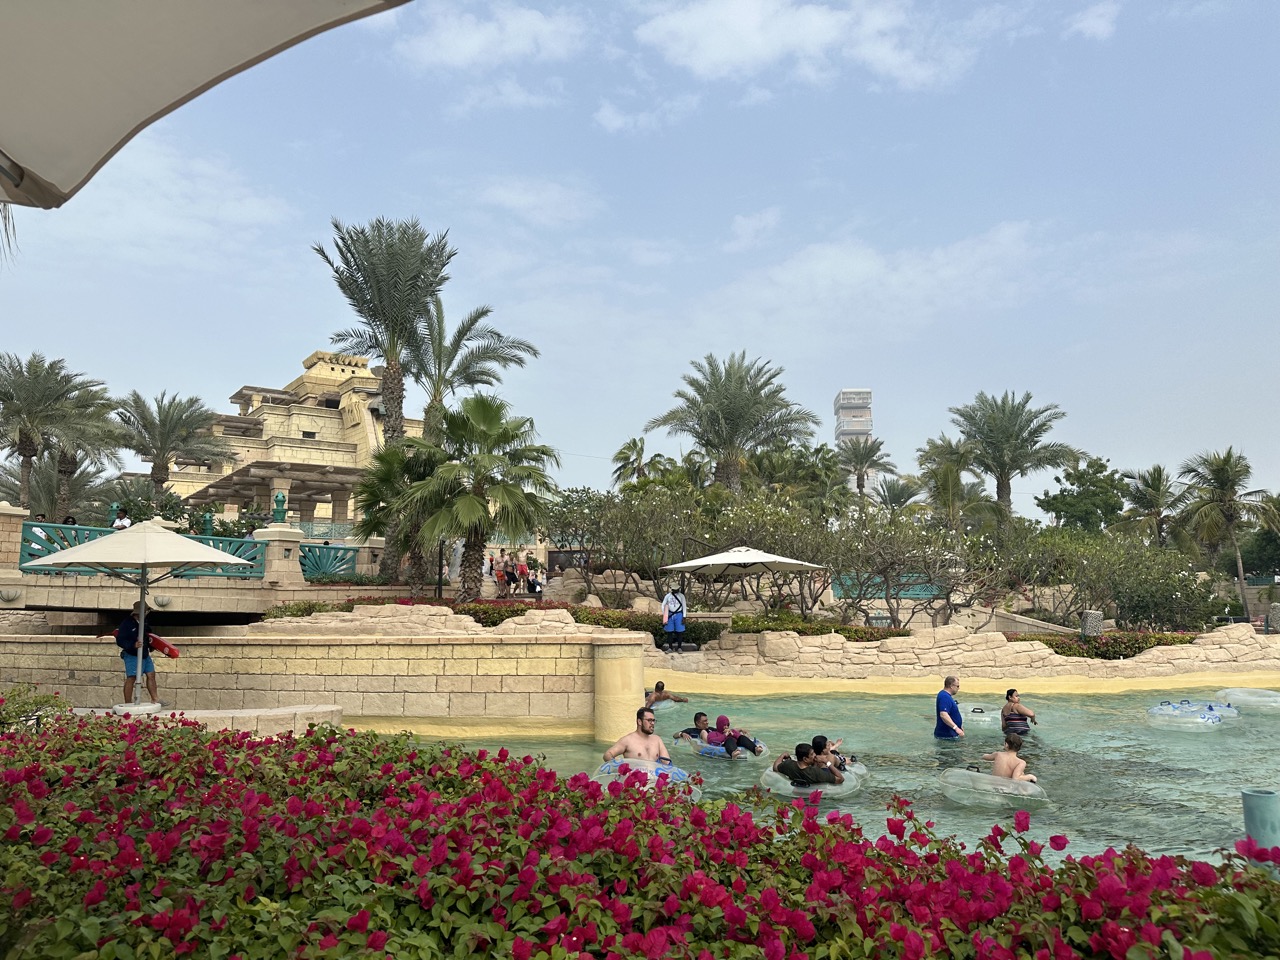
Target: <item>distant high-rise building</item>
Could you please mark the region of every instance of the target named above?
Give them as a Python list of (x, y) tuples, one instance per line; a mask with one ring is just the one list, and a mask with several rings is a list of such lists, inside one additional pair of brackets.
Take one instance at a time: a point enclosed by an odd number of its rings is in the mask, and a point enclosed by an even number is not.
[(861, 437), (870, 437), (872, 433), (872, 393), (871, 389), (847, 388), (839, 391), (834, 400), (835, 430), (835, 441), (838, 447), (843, 441)]

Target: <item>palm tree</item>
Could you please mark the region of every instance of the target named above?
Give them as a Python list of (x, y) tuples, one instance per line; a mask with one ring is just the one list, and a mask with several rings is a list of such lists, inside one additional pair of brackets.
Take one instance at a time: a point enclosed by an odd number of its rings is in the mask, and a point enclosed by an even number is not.
[[(361, 326), (337, 332), (330, 339), (334, 345), (353, 353), (380, 359), (384, 366), (382, 384), (384, 409), (383, 442), (393, 446), (404, 440), (404, 392), (406, 371), (417, 357), (425, 356), (422, 327), (448, 275), (444, 272), (457, 251), (449, 246), (446, 232), (430, 237), (416, 219), (396, 222), (379, 217), (367, 225), (348, 227), (336, 218), (332, 221), (336, 261), (320, 243), (312, 248), (330, 268), (336, 283), (359, 319)], [(398, 540), (393, 520), (380, 563), (380, 574), (391, 578), (399, 572), (401, 555), (394, 545)]]
[(974, 462), (976, 451), (972, 443), (965, 440), (953, 440), (944, 433), (935, 438), (928, 439), (923, 447), (917, 449), (917, 462), (921, 470), (927, 470), (936, 466), (951, 466), (961, 473), (969, 473), (975, 476), (981, 476)]
[(854, 478), (857, 492), (860, 499), (865, 502), (866, 495), (865, 491), (868, 475), (874, 472), (896, 475), (897, 471), (896, 466), (883, 451), (883, 441), (869, 437), (856, 437), (841, 441), (837, 452), (847, 477)]
[(924, 486), (917, 478), (909, 476), (901, 477), (881, 476), (873, 490), (874, 500), (891, 514), (906, 512), (925, 492)]
[(501, 370), (511, 366), (523, 367), (527, 359), (541, 356), (536, 347), (528, 341), (503, 334), (486, 321), (492, 311), (488, 305), (474, 309), (450, 334), (440, 296), (431, 299), (430, 308), (420, 322), (418, 351), (408, 358), (408, 373), (424, 390), (428, 397), (424, 412), (424, 435), (434, 443), (439, 444), (447, 399), (460, 389), (498, 385), (501, 381)]
[(1112, 525), (1115, 530), (1134, 533), (1161, 547), (1166, 547), (1180, 512), (1188, 499), (1188, 489), (1171, 476), (1163, 465), (1157, 464), (1146, 470), (1125, 471), (1122, 475), (1128, 484), (1124, 496), (1129, 505), (1122, 520)]
[(123, 446), (151, 462), (150, 475), (156, 501), (160, 498), (171, 475), (171, 466), (176, 461), (194, 462), (218, 465), (235, 457), (229, 444), (225, 439), (210, 432), (218, 414), (196, 397), (169, 396), (163, 391), (151, 402), (135, 390), (119, 402), (116, 415), (124, 430)]
[(1280, 518), (1267, 498), (1267, 491), (1261, 489), (1245, 490), (1253, 472), (1247, 458), (1229, 446), (1225, 451), (1201, 453), (1187, 460), (1180, 469), (1179, 477), (1188, 483), (1182, 515), (1189, 530), (1207, 544), (1229, 543), (1235, 555), (1240, 598), (1244, 617), (1249, 616), (1245, 590), (1245, 579), (1238, 535), (1250, 523), (1261, 522), (1273, 528), (1280, 526)]
[(3, 262), (6, 257), (11, 255), (16, 241), (16, 225), (12, 215), (12, 205), (6, 202), (0, 202), (0, 262)]
[(688, 435), (708, 458), (715, 462), (714, 481), (736, 493), (741, 491), (741, 475), (749, 454), (764, 447), (806, 440), (819, 421), (813, 413), (786, 399), (784, 386), (777, 382), (783, 371), (759, 359), (747, 363), (744, 350), (722, 362), (711, 354), (693, 363), (694, 373), (682, 376), (686, 387), (673, 393), (680, 404), (646, 424), (646, 432), (665, 427), (669, 435)]
[[(102, 469), (90, 463), (80, 464), (77, 470), (62, 484), (61, 500), (64, 505), (60, 508), (60, 478), (56, 459), (51, 456), (43, 456), (35, 461), (29, 475), (30, 507), (33, 514), (43, 514), (50, 518), (50, 523), (59, 523), (64, 516), (75, 515), (81, 524), (91, 525), (105, 517), (105, 505), (112, 499), (110, 481), (104, 478)], [(0, 498), (12, 502), (17, 500), (21, 482), (20, 466), (12, 463), (0, 464)]]
[(50, 454), (55, 457), (57, 478), (55, 513), (61, 517), (71, 511), (72, 486), (75, 478), (86, 465), (100, 470), (110, 466), (118, 469), (123, 463), (117, 451), (125, 439), (124, 433), (112, 418), (115, 402), (104, 387), (86, 387), (75, 392), (69, 399), (70, 413), (53, 430)]
[(644, 480), (657, 470), (669, 466), (674, 467), (676, 462), (658, 452), (646, 458), (645, 440), (641, 437), (628, 439), (611, 458), (615, 468), (612, 474), (613, 486), (619, 486), (626, 482)]
[(946, 528), (955, 532), (970, 530), (991, 522), (998, 522), (1005, 517), (1003, 510), (987, 492), (982, 481), (965, 479), (961, 468), (954, 463), (943, 461), (924, 467), (919, 475), (932, 516)]
[(20, 481), (17, 504), (26, 507), (30, 506), (30, 477), (36, 458), (51, 446), (55, 432), (76, 415), (72, 399), (79, 390), (101, 388), (104, 382), (68, 370), (63, 359), (48, 361), (42, 354), (34, 353), (24, 361), (14, 354), (0, 354), (0, 445), (20, 458)]
[(366, 226), (346, 226), (336, 218), (332, 221), (336, 259), (318, 242), (312, 248), (331, 269), (335, 281), (362, 325), (333, 334), (330, 342), (357, 355), (379, 358), (385, 366), (382, 385), (385, 414), (383, 434), (386, 444), (400, 443), (404, 436), (404, 386), (406, 369), (415, 357), (424, 356), (423, 329), (434, 300), (448, 277), (445, 270), (457, 251), (449, 246), (446, 232), (430, 237), (417, 220), (393, 221), (378, 217)]
[(430, 477), (441, 460), (438, 448), (433, 447), (429, 450), (412, 450), (403, 443), (383, 448), (376, 453), (356, 485), (354, 493), (355, 505), (360, 518), (353, 526), (354, 535), (363, 539), (375, 536), (387, 537), (389, 530), (397, 540), (391, 545), (399, 553), (409, 555), (409, 583), (415, 595), (424, 594), (426, 585), (430, 577), (425, 554), (417, 537), (425, 517), (420, 508), (408, 509), (401, 515), (395, 505), (412, 485)]
[(1014, 476), (1023, 476), (1034, 471), (1073, 464), (1083, 456), (1067, 444), (1043, 442), (1052, 425), (1066, 416), (1055, 403), (1037, 408), (1031, 407), (1032, 395), (1027, 391), (1018, 399), (1008, 390), (998, 399), (980, 391), (972, 403), (949, 410), (964, 439), (973, 445), (973, 466), (994, 480), (997, 501), (1009, 515), (1012, 511), (1011, 484)]
[(525, 539), (545, 521), (549, 495), (556, 489), (546, 470), (559, 464), (558, 454), (548, 446), (535, 443), (536, 432), (531, 418), (511, 416), (508, 403), (488, 394), (464, 397), (458, 409), (445, 412), (442, 443), (437, 447), (425, 438), (408, 438), (405, 442), (408, 452), (439, 461), (429, 476), (411, 486), (390, 505), (402, 515), (415, 513), (423, 518), (417, 538), (427, 551), (441, 539), (464, 541), (459, 599), (471, 599), (480, 596), (483, 554), (487, 541), (497, 534), (516, 542)]

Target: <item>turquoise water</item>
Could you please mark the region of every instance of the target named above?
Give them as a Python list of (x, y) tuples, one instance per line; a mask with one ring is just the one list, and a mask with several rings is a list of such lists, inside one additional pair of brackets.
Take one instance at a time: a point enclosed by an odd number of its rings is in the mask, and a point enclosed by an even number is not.
[[(1244, 836), (1240, 792), (1245, 786), (1280, 789), (1280, 716), (1245, 716), (1207, 732), (1185, 733), (1147, 725), (1146, 709), (1165, 699), (1210, 699), (1212, 691), (1173, 689), (1156, 693), (1097, 696), (1024, 694), (1023, 702), (1037, 713), (1039, 724), (1021, 752), (1051, 800), (1033, 812), (1033, 837), (1062, 833), (1071, 838), (1070, 854), (1092, 853), (1132, 842), (1150, 852), (1206, 856)], [(837, 694), (807, 697), (690, 697), (691, 703), (657, 711), (657, 731), (670, 742), (671, 733), (691, 724), (694, 711), (726, 715), (769, 745), (770, 758), (731, 762), (697, 757), (682, 747), (669, 748), (677, 765), (703, 776), (703, 799), (726, 798), (754, 786), (775, 755), (818, 733), (845, 738), (844, 752), (853, 752), (871, 771), (868, 786), (852, 797), (823, 801), (823, 807), (851, 813), (871, 831), (882, 832), (886, 803), (896, 793), (911, 799), (922, 818), (935, 820), (938, 831), (971, 841), (985, 834), (995, 820), (1011, 821), (1012, 814), (964, 807), (944, 797), (936, 777), (946, 768), (980, 762), (981, 754), (1000, 748), (999, 720), (986, 726), (966, 719), (966, 739), (942, 744), (932, 737), (933, 697)], [(504, 746), (518, 754), (544, 755), (546, 764), (563, 775), (598, 769), (604, 745), (586, 740), (519, 738), (485, 746)], [(998, 712), (999, 697), (972, 697), (961, 705), (985, 705)]]

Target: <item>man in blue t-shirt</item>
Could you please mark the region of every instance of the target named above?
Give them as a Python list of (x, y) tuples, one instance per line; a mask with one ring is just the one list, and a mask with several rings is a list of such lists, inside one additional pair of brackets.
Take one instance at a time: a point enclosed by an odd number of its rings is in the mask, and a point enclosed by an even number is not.
[(964, 737), (962, 714), (955, 698), (960, 686), (959, 679), (954, 676), (947, 676), (944, 681), (944, 687), (936, 696), (936, 712), (937, 716), (934, 733), (936, 739), (954, 739)]

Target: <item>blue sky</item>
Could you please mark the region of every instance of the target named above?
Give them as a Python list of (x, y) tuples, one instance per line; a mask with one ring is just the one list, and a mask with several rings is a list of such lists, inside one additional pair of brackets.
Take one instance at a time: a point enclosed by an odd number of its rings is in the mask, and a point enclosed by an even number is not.
[[(544, 357), (507, 377), (502, 392), (563, 455), (562, 484), (607, 486), (612, 451), (666, 408), (692, 358), (741, 350), (783, 366), (790, 395), (823, 417), (820, 439), (831, 440), (831, 400), (841, 386), (873, 389), (876, 432), (900, 467), (912, 467), (915, 448), (950, 426), (947, 409), (985, 392), (1026, 391), (1069, 414), (1053, 435), (1129, 469), (1235, 445), (1252, 459), (1257, 486), (1280, 489), (1280, 447), (1271, 428), (1280, 287), (1280, 128), (1277, 75), (1280, 5), (1267, 2), (969, 2), (724, 0), (541, 4), (423, 1), (316, 38), (221, 85), (143, 132), (59, 212), (17, 210), (20, 252), (0, 273), (3, 350), (60, 356), (118, 390), (195, 392), (221, 411), (241, 384), (282, 385), (352, 317), (310, 244), (330, 238), (329, 218), (418, 217), (430, 230), (447, 229), (459, 252), (443, 300), (455, 317), (488, 303), (500, 328), (535, 341)], [(1050, 478), (1015, 481), (1015, 506), (1027, 512)], [(677, 454), (681, 441), (651, 434), (649, 447)]]

